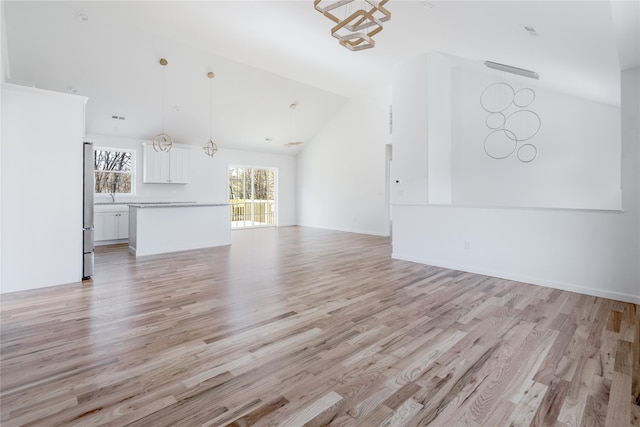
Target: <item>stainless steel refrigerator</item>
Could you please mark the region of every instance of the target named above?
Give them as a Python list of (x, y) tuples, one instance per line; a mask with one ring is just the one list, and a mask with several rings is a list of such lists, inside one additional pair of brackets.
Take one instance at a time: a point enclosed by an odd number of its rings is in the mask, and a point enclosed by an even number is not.
[(83, 280), (88, 279), (94, 274), (94, 180), (94, 158), (93, 143), (84, 142), (83, 183), (83, 271), (82, 276)]

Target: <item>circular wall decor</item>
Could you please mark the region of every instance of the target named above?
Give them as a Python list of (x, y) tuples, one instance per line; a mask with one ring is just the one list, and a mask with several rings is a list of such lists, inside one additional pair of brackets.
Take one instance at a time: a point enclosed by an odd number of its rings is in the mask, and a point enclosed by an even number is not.
[(508, 108), (513, 102), (515, 93), (513, 87), (507, 83), (499, 82), (498, 83), (494, 83), (486, 87), (483, 91), (480, 97), (480, 104), (484, 110), (490, 113), (497, 113), (502, 112)]
[(524, 87), (526, 88), (522, 88), (515, 92), (513, 102), (514, 105), (520, 108), (526, 107), (532, 104), (536, 97), (536, 93), (533, 89)]
[(534, 145), (530, 144), (523, 144), (517, 151), (517, 156), (520, 161), (524, 163), (528, 163), (534, 161), (537, 156), (537, 149)]
[(504, 126), (505, 130), (509, 130), (511, 135), (514, 135), (514, 140), (521, 141), (525, 141), (535, 136), (541, 128), (541, 120), (538, 114), (530, 110), (517, 110), (506, 117)]
[(505, 124), (506, 118), (504, 114), (500, 112), (495, 113), (490, 113), (487, 117), (485, 121), (486, 126), (490, 129), (496, 130), (503, 128), (504, 124)]
[(503, 159), (509, 157), (515, 152), (518, 142), (514, 134), (510, 130), (504, 129), (497, 129), (488, 134), (484, 141), (484, 152), (490, 157), (494, 159)]

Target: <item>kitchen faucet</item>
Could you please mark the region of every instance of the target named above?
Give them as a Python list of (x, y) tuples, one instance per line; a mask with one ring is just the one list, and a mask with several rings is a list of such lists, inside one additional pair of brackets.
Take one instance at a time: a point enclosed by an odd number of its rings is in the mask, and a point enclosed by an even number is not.
[(112, 203), (115, 203), (115, 193), (109, 193), (109, 194), (111, 197)]

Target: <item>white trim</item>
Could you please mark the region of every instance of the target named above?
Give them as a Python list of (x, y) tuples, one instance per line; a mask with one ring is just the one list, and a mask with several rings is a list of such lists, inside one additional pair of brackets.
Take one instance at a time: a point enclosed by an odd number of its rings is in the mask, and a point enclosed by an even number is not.
[(105, 246), (109, 245), (126, 244), (128, 243), (128, 238), (124, 239), (105, 240), (95, 241), (94, 242), (94, 246)]
[(371, 235), (383, 237), (390, 237), (390, 234), (387, 234), (384, 232), (375, 231), (363, 229), (350, 228), (336, 227), (332, 227), (317, 225), (302, 224), (298, 224), (297, 226), (336, 231), (360, 234)]
[(637, 304), (640, 304), (640, 296), (629, 294), (586, 287), (574, 284), (545, 280), (528, 276), (474, 268), (470, 268), (437, 260), (431, 260), (414, 257), (392, 252), (391, 258), (395, 259), (407, 261), (466, 272), (516, 281), (537, 286), (541, 286), (593, 296), (600, 297)]
[(576, 208), (539, 207), (515, 206), (494, 206), (488, 205), (484, 206), (480, 205), (450, 204), (416, 203), (411, 203), (407, 202), (405, 203), (392, 203), (392, 207), (395, 206), (399, 207), (406, 206), (417, 206), (433, 208), (450, 208), (473, 209), (485, 209), (508, 210), (523, 210), (546, 211), (577, 211), (584, 212), (607, 213), (618, 214), (625, 213), (625, 209), (606, 209)]

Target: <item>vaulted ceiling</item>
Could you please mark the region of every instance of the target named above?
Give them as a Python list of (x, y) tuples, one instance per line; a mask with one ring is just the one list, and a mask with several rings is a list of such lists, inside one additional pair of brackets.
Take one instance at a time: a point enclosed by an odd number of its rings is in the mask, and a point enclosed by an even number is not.
[[(393, 64), (428, 51), (440, 51), (480, 61), (489, 60), (538, 71), (541, 85), (611, 104), (619, 104), (619, 79), (621, 67), (637, 66), (637, 20), (629, 20), (627, 10), (637, 10), (637, 2), (581, 1), (390, 1), (387, 5), (393, 16), (376, 39), (375, 48), (353, 53), (342, 47), (330, 36), (331, 22), (313, 9), (313, 1), (85, 1), (5, 1), (3, 17), (8, 60), (7, 73), (8, 80), (55, 91), (70, 91), (89, 97), (86, 122), (87, 132), (150, 139), (163, 128), (179, 142), (201, 145), (208, 139), (212, 124), (214, 140), (222, 147), (294, 154), (302, 147), (285, 148), (285, 142), (310, 140), (350, 97), (360, 95), (375, 86), (390, 86)], [(211, 99), (208, 72), (214, 71), (212, 119), (209, 113)], [(164, 70), (158, 62), (162, 56), (170, 63)], [(531, 36), (524, 27), (534, 27), (538, 36)], [(294, 101), (299, 107), (293, 111), (289, 107)]]

